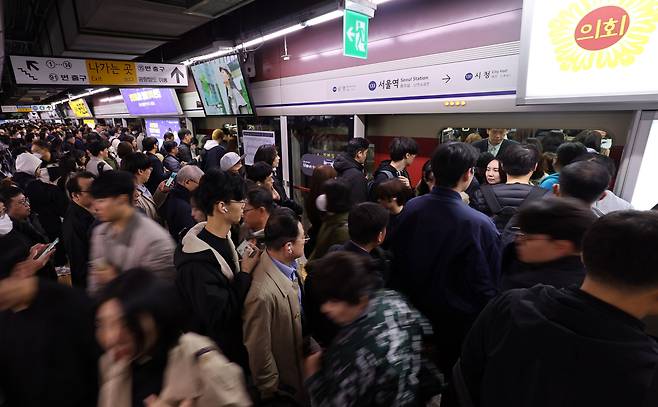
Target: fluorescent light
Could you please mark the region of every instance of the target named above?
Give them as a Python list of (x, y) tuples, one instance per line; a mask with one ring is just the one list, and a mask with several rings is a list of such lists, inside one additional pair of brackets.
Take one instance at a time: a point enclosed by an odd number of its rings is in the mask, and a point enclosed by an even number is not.
[(105, 92), (110, 90), (110, 88), (98, 88), (100, 89), (95, 89), (82, 94), (77, 95), (66, 98), (52, 103), (54, 105), (61, 104), (69, 101), (87, 96), (89, 96), (100, 93)]
[(267, 41), (284, 36), (293, 32), (295, 32), (303, 29), (305, 26), (301, 24), (296, 24), (296, 25), (277, 31), (244, 43), (235, 48), (241, 48), (243, 49), (251, 47), (255, 45), (259, 45)]
[(344, 12), (342, 11), (344, 10), (336, 10), (326, 14), (313, 18), (307, 21), (306, 21), (305, 25), (308, 26), (312, 26), (320, 24), (326, 22), (331, 21), (335, 19), (343, 17)]
[(390, 1), (391, 0), (371, 0), (374, 4), (379, 5)]
[(197, 62), (207, 60), (237, 52), (239, 50), (243, 50), (286, 35), (303, 29), (308, 26), (314, 26), (319, 24), (337, 19), (343, 16), (343, 10), (335, 10), (309, 20), (274, 32), (248, 41), (235, 46), (236, 47), (219, 50), (215, 52), (194, 57), (179, 62), (187, 66)]
[(100, 99), (100, 102), (107, 103), (116, 101), (123, 100), (123, 96), (119, 95), (115, 95), (117, 96), (108, 97)]

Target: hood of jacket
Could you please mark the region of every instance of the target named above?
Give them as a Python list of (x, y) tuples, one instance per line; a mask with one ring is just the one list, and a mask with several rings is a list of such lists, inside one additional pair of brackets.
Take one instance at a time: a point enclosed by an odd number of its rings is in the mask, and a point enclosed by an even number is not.
[[(220, 271), (229, 281), (233, 281), (234, 277), (233, 273), (227, 261), (231, 261), (238, 262), (237, 256), (232, 259), (225, 259), (214, 249), (204, 241), (198, 238), (198, 234), (205, 228), (207, 222), (200, 222), (189, 230), (181, 242), (180, 250), (183, 255), (179, 256), (175, 256), (175, 265), (178, 267), (189, 262), (197, 262), (201, 261), (211, 263), (216, 266), (219, 265)], [(229, 232), (227, 238), (229, 245), (235, 254), (235, 249)]]
[(354, 158), (350, 157), (345, 154), (340, 154), (336, 159), (333, 164), (334, 169), (340, 174), (341, 174), (350, 169), (355, 169), (360, 172), (363, 172), (364, 166), (356, 161)]
[(219, 142), (216, 140), (212, 140), (213, 139), (206, 141), (206, 143), (204, 145), (204, 149), (206, 150), (210, 150), (215, 147), (219, 145)]

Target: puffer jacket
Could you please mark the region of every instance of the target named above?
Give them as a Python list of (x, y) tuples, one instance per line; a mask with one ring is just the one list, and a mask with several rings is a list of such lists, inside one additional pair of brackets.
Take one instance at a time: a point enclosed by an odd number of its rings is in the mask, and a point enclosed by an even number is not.
[[(493, 185), (493, 190), (500, 204), (501, 208), (509, 207), (518, 208), (521, 206), (532, 190), (539, 187), (526, 184), (514, 183), (516, 184), (501, 184)], [(484, 195), (480, 189), (475, 192), (471, 206), (483, 213), (489, 216), (495, 215), (485, 200)]]

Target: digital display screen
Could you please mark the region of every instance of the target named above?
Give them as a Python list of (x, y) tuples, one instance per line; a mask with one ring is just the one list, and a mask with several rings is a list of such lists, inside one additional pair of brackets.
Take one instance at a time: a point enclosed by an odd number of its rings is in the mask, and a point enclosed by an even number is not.
[(145, 119), (145, 123), (146, 131), (147, 136), (154, 137), (158, 139), (160, 145), (162, 145), (164, 138), (164, 134), (167, 132), (172, 132), (175, 136), (181, 128), (179, 119), (175, 118), (155, 118), (153, 119)]
[(241, 68), (237, 54), (218, 58), (191, 66), (197, 90), (207, 116), (224, 116), (253, 115), (254, 111), (252, 103)]
[(138, 88), (136, 89), (120, 89), (121, 94), (128, 111), (131, 115), (138, 116), (169, 115), (180, 115), (182, 112), (175, 90), (171, 88)]

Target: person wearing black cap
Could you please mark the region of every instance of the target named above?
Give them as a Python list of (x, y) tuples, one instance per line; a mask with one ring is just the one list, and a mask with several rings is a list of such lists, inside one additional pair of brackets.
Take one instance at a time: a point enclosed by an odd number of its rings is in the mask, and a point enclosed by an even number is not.
[(88, 284), (89, 293), (96, 293), (99, 288), (124, 271), (136, 268), (145, 268), (161, 278), (173, 280), (175, 272), (173, 261), (175, 245), (169, 233), (154, 221), (136, 210), (134, 203), (134, 195), (135, 187), (133, 175), (124, 171), (112, 171), (101, 174), (92, 184), (91, 193), (95, 200), (94, 207), (98, 220), (104, 222), (92, 231), (90, 257), (91, 267)]

